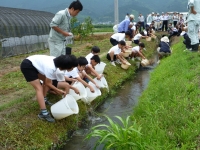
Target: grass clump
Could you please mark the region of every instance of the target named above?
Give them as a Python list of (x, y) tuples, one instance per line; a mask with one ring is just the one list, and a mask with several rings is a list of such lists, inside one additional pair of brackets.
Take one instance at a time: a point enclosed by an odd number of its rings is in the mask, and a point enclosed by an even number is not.
[(136, 121), (132, 122), (130, 122), (130, 118), (129, 116), (125, 119), (120, 118), (122, 117), (117, 116), (116, 117), (120, 122), (121, 123), (117, 123), (113, 121), (108, 117), (106, 117), (110, 125), (102, 124), (95, 126), (91, 129), (93, 131), (92, 132), (88, 134), (86, 138), (89, 139), (94, 137), (98, 139), (97, 140), (94, 149), (96, 149), (99, 145), (103, 144), (103, 149), (113, 149), (117, 150), (128, 149), (140, 149), (143, 147), (142, 146), (139, 142), (141, 139), (141, 132), (140, 134), (141, 127), (137, 125)]
[(185, 47), (181, 42), (173, 46), (173, 54), (169, 57), (162, 60), (160, 65), (152, 72), (150, 80), (148, 87), (142, 95), (140, 99), (139, 104), (134, 111), (133, 118), (137, 120), (139, 124), (142, 128), (141, 132), (143, 135), (143, 139), (142, 139), (146, 149), (152, 149), (156, 150), (163, 149), (167, 150), (178, 149), (186, 150), (191, 149), (200, 149), (199, 144), (199, 140), (200, 130), (199, 126), (200, 122), (199, 112), (200, 106), (199, 99), (200, 91), (199, 87), (200, 83), (199, 80), (200, 70), (200, 66), (198, 65), (200, 61), (200, 53), (193, 53), (189, 51), (184, 51)]

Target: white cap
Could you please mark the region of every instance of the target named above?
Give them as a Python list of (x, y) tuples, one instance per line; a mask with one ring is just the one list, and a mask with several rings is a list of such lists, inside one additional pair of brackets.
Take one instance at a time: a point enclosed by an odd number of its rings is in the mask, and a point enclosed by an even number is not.
[(131, 18), (134, 19), (134, 15), (132, 14), (128, 16)]
[(156, 14), (159, 15), (159, 13)]
[(165, 37), (161, 38), (161, 41), (164, 42), (169, 42), (169, 38), (167, 36), (163, 36)]
[(154, 12), (151, 13), (154, 14)]

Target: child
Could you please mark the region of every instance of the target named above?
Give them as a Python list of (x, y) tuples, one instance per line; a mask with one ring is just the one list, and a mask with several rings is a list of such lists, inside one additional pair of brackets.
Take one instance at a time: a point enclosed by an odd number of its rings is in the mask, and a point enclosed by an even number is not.
[(99, 81), (100, 79), (103, 75), (98, 74), (95, 70), (95, 65), (96, 67), (97, 63), (100, 63), (100, 59), (98, 55), (93, 55), (95, 56), (91, 56), (93, 57), (89, 60), (91, 61), (87, 63), (89, 64), (85, 67), (85, 70), (87, 74), (91, 74), (92, 76), (96, 76)]
[(142, 57), (140, 58), (145, 59), (145, 57), (142, 52), (142, 51), (145, 47), (144, 43), (139, 43), (139, 45), (132, 48), (132, 52), (130, 56), (132, 59), (133, 61), (134, 59), (134, 57)]
[(141, 38), (147, 38), (149, 36), (145, 36), (143, 31), (141, 32), (136, 35), (135, 35), (133, 39), (135, 44), (139, 44)]
[(23, 74), (27, 82), (29, 82), (34, 88), (36, 92), (37, 100), (39, 104), (40, 108), (40, 112), (38, 115), (39, 118), (45, 120), (49, 122), (55, 122), (55, 121), (50, 115), (46, 108), (44, 99), (43, 88), (41, 84), (40, 85), (40, 80), (42, 80), (44, 85), (52, 89), (58, 94), (62, 95), (66, 95), (65, 91), (59, 89), (52, 85), (52, 80), (56, 80), (56, 75), (55, 73), (58, 67), (61, 70), (66, 70), (70, 71), (71, 70), (75, 67), (77, 66), (77, 60), (75, 56), (73, 55), (62, 55), (58, 57), (42, 55), (33, 55), (23, 60), (20, 67)]
[(169, 40), (167, 36), (165, 36), (161, 38), (161, 41), (158, 48), (157, 47), (158, 57), (160, 60), (163, 56), (167, 56), (171, 54), (170, 45), (169, 44)]
[(85, 86), (89, 88), (91, 92), (95, 92), (94, 91), (93, 87), (88, 84), (88, 83), (83, 80), (85, 78), (89, 79), (90, 81), (96, 85), (96, 87), (98, 87), (94, 80), (84, 71), (87, 64), (88, 64), (87, 59), (83, 57), (79, 57), (78, 60), (78, 66), (71, 71), (70, 72), (66, 71), (65, 74), (65, 80), (68, 81), (72, 81), (73, 83), (74, 79), (75, 79), (80, 82)]
[[(67, 95), (69, 93), (69, 89), (70, 89), (74, 90), (76, 94), (79, 94), (80, 93), (78, 89), (70, 85), (69, 83), (65, 82), (65, 71), (60, 71), (62, 70), (58, 69), (56, 71), (56, 80), (52, 80), (52, 84), (56, 87), (60, 89), (63, 89)], [(45, 101), (46, 105), (47, 103), (48, 102), (48, 105), (52, 105), (51, 101), (50, 103), (49, 101)], [(50, 90), (51, 93), (56, 94), (58, 94), (52, 90)], [(49, 89), (46, 89), (47, 92)], [(47, 100), (46, 96), (45, 98)], [(45, 94), (46, 95), (46, 91)]]
[(129, 31), (124, 32), (126, 33), (116, 33), (112, 35), (110, 39), (110, 43), (114, 46), (118, 44), (119, 42), (119, 41), (123, 40), (124, 42), (126, 37), (130, 42), (131, 40), (131, 32)]
[(121, 53), (122, 49), (124, 49), (126, 45), (125, 41), (119, 41), (118, 45), (112, 47), (107, 54), (107, 59), (110, 60), (111, 64), (114, 66), (116, 66), (114, 61), (117, 61), (117, 63), (120, 63), (119, 60), (123, 63), (127, 63), (125, 61), (125, 57), (124, 59)]
[(91, 53), (90, 53), (85, 57), (87, 60), (90, 65), (91, 58), (95, 55), (98, 55), (100, 52), (100, 48), (97, 46), (93, 46), (95, 47), (92, 47)]

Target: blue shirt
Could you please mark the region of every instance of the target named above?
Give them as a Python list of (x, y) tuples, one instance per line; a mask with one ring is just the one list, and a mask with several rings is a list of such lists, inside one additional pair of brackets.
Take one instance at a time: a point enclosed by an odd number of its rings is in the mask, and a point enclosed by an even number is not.
[(130, 23), (130, 20), (128, 19), (126, 19), (122, 21), (118, 26), (118, 32), (124, 32), (128, 31), (128, 27)]

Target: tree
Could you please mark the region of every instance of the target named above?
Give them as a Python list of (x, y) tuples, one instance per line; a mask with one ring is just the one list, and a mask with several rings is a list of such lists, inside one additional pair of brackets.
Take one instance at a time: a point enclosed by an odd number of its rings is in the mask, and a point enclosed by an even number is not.
[(80, 38), (81, 41), (87, 37), (92, 33), (93, 33), (93, 28), (94, 28), (92, 24), (92, 19), (89, 17), (85, 18), (83, 22), (81, 23), (78, 21), (76, 17), (74, 17), (71, 21), (72, 33), (79, 38)]

